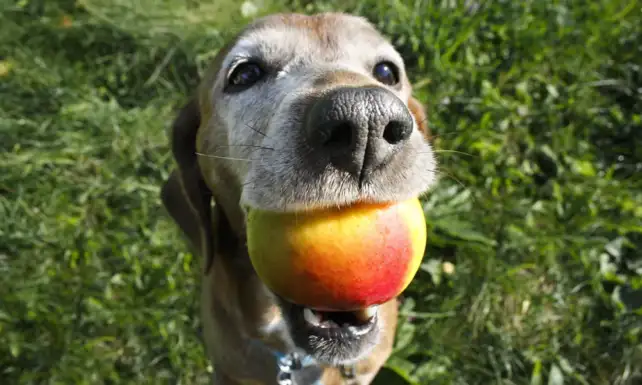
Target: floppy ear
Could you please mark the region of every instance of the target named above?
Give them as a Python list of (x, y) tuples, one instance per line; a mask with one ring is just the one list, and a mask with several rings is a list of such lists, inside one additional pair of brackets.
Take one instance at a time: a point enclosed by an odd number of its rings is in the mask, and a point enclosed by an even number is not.
[(195, 98), (182, 107), (171, 128), (171, 148), (178, 167), (171, 174), (161, 190), (161, 199), (165, 207), (172, 218), (178, 225), (186, 236), (191, 244), (205, 260), (205, 272), (209, 269), (214, 253), (212, 242), (213, 229), (211, 204), (212, 196), (202, 177), (196, 154), (196, 137), (201, 121), (198, 103)]
[(415, 98), (411, 96), (408, 101), (408, 106), (418, 125), (419, 130), (423, 133), (427, 140), (431, 140), (431, 134), (430, 130), (428, 126), (428, 122), (427, 117), (424, 106)]

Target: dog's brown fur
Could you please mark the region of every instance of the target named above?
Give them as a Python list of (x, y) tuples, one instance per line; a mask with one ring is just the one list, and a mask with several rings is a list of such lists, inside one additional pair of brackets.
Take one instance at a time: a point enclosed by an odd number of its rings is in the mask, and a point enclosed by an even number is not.
[[(178, 165), (162, 189), (162, 200), (170, 215), (180, 227), (203, 260), (202, 306), (205, 346), (215, 369), (214, 384), (275, 384), (276, 368), (274, 357), (266, 347), (286, 352), (292, 348), (285, 337), (286, 330), (279, 330), (281, 314), (271, 295), (252, 269), (245, 246), (244, 217), (238, 203), (241, 189), (232, 173), (222, 168), (215, 173), (198, 161), (198, 149), (212, 139), (211, 126), (216, 101), (211, 99), (210, 89), (220, 69), (223, 58), (234, 44), (235, 40), (222, 49), (205, 76), (196, 96), (182, 108), (172, 127), (171, 138), (172, 152)], [(392, 350), (397, 319), (397, 300), (393, 300), (380, 307), (379, 316), (385, 325), (379, 343), (369, 355), (357, 364), (356, 384), (368, 384), (388, 358)], [(310, 18), (297, 15), (285, 15), (256, 23), (252, 28), (270, 23), (288, 23), (302, 25), (323, 40), (328, 27), (341, 28), (339, 24), (335, 25), (332, 18)], [(319, 83), (319, 87), (340, 83), (368, 83), (372, 81), (354, 73), (338, 71), (327, 74)], [(422, 132), (429, 135), (423, 108), (417, 100), (410, 96), (408, 106)], [(346, 383), (336, 368), (329, 367), (324, 369), (321, 380), (324, 385), (337, 385)], [(325, 39), (326, 44), (334, 44), (330, 39)]]

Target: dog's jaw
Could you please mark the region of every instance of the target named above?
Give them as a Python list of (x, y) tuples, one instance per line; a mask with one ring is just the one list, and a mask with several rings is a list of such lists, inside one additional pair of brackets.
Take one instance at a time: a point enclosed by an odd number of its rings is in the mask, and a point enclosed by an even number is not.
[(349, 365), (357, 362), (371, 353), (381, 340), (381, 332), (385, 327), (385, 322), (377, 314), (363, 327), (359, 333), (346, 333), (341, 337), (331, 335), (339, 330), (323, 332), (323, 328), (315, 330), (305, 318), (305, 308), (288, 302), (282, 299), (278, 299), (278, 303), (281, 309), (292, 340), (298, 347), (316, 359), (319, 363), (330, 366)]

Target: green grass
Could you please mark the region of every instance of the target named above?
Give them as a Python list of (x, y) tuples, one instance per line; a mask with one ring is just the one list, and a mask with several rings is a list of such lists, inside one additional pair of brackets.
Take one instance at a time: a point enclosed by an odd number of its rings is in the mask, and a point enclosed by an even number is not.
[[(278, 0), (259, 10), (346, 10), (365, 15), (387, 34), (407, 59), (417, 94), (428, 108), (443, 171), (439, 185), (425, 200), (430, 239), (424, 266), (406, 294), (395, 352), (380, 380), (384, 384), (601, 384), (642, 384), (642, 3), (633, 0), (485, 2), (477, 9), (433, 0), (368, 0), (301, 2)], [(199, 264), (159, 204), (159, 186), (172, 166), (166, 133), (170, 119), (196, 83), (208, 60), (245, 22), (235, 1), (1, 0), (0, 15), (0, 384), (206, 384), (210, 369), (200, 341), (198, 312)]]

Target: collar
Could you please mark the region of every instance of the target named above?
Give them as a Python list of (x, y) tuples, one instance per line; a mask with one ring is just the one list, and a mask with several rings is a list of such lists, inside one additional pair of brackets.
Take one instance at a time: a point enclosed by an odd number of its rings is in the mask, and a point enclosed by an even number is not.
[[(278, 368), (278, 372), (276, 380), (278, 385), (300, 385), (298, 384), (294, 384), (292, 376), (293, 377), (294, 372), (311, 367), (315, 367), (320, 369), (315, 360), (311, 356), (307, 355), (301, 356), (300, 354), (293, 352), (286, 354), (273, 350)], [(311, 385), (323, 385), (320, 378), (317, 374), (317, 377)], [(308, 385), (306, 384), (299, 384), (302, 385)]]

